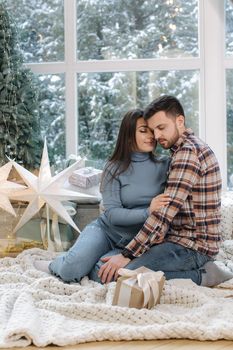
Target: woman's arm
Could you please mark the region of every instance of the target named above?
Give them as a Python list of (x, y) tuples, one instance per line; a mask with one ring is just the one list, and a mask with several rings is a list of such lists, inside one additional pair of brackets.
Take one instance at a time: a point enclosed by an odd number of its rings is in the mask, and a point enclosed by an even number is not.
[(105, 177), (102, 188), (103, 205), (105, 209), (105, 214), (110, 222), (114, 225), (126, 226), (139, 224), (143, 224), (149, 215), (154, 211), (158, 210), (169, 203), (170, 199), (168, 194), (161, 194), (153, 198), (148, 208), (138, 209), (140, 208), (130, 209), (124, 208), (121, 199), (121, 184), (119, 179), (115, 178), (111, 178), (110, 171)]
[(105, 174), (103, 179), (102, 190), (103, 205), (105, 209), (105, 214), (112, 225), (126, 226), (143, 223), (149, 215), (149, 208), (137, 209), (128, 209), (123, 206), (121, 199), (121, 184), (119, 178), (112, 178), (111, 174), (109, 170), (105, 170)]

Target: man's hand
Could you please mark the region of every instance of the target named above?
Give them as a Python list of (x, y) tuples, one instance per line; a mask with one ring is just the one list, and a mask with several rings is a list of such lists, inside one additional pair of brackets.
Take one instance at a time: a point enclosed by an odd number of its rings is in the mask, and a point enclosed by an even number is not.
[(125, 257), (121, 254), (105, 257), (100, 260), (106, 263), (101, 266), (98, 275), (103, 283), (109, 283), (113, 278), (115, 281), (118, 276), (118, 272), (119, 268), (126, 266), (131, 260), (130, 259)]

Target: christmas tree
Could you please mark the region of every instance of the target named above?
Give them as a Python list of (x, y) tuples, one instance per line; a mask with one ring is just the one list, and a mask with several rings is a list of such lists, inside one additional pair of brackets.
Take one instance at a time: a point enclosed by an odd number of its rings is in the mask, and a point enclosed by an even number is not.
[(27, 168), (37, 168), (40, 162), (42, 146), (38, 114), (38, 91), (36, 78), (31, 71), (23, 66), (23, 57), (17, 39), (17, 32), (12, 18), (6, 9), (4, 2), (0, 4), (0, 165), (2, 165), (7, 161), (6, 156), (16, 160), (20, 164)]

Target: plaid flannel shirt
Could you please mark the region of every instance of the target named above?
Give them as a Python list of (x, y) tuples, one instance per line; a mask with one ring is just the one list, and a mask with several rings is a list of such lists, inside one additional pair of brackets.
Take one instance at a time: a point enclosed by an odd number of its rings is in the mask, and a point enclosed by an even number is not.
[(213, 152), (208, 145), (195, 136), (191, 129), (186, 130), (171, 149), (172, 155), (167, 185), (165, 192), (169, 194), (171, 198), (169, 205), (150, 215), (142, 228), (123, 250), (125, 256), (135, 257), (139, 256), (149, 249), (152, 245), (159, 244), (166, 241), (176, 243), (199, 252), (206, 255), (213, 256), (218, 253), (221, 240), (220, 225), (221, 189), (222, 184), (218, 162)]

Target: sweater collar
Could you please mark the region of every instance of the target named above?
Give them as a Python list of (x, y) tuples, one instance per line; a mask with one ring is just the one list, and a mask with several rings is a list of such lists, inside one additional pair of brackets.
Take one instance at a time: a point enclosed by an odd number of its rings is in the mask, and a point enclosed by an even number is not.
[(131, 155), (131, 160), (134, 162), (141, 162), (145, 161), (149, 159), (149, 153), (147, 152), (132, 152)]

